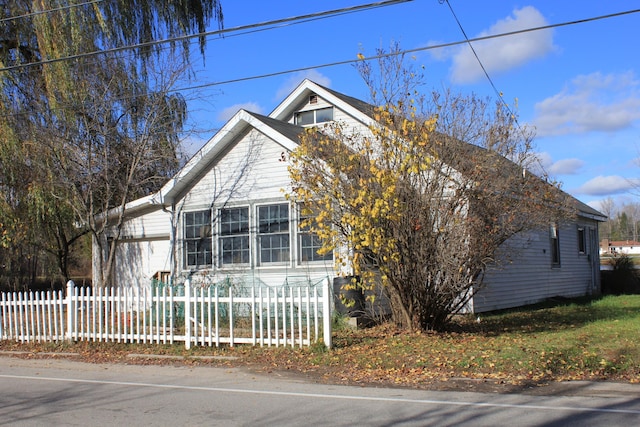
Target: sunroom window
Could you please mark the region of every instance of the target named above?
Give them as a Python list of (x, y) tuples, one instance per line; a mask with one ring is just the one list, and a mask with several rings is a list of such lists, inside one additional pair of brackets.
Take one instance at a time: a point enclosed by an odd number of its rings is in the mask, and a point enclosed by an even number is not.
[(212, 264), (212, 245), (211, 222), (211, 210), (202, 210), (204, 211), (188, 212), (184, 213), (184, 245), (185, 263), (186, 267), (194, 267), (207, 266)]
[(324, 254), (319, 254), (318, 251), (322, 246), (322, 242), (317, 234), (313, 233), (309, 224), (307, 224), (309, 219), (314, 216), (310, 213), (305, 211), (302, 205), (299, 210), (300, 224), (298, 228), (298, 249), (300, 262), (326, 261), (334, 259), (332, 252)]
[(250, 260), (249, 218), (249, 211), (247, 207), (221, 209), (219, 213), (220, 217), (220, 240), (219, 238), (220, 261), (222, 265), (243, 264), (248, 264)]
[(258, 235), (260, 263), (264, 264), (269, 263), (287, 262), (290, 258), (289, 205), (285, 204), (258, 206)]

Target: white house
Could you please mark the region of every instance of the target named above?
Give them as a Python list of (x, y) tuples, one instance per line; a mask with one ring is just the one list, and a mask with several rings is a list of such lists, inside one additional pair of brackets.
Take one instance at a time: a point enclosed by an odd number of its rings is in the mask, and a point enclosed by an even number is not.
[(600, 255), (608, 254), (611, 255), (621, 254), (632, 255), (636, 255), (640, 254), (640, 242), (633, 240), (629, 240), (611, 241), (607, 239), (603, 239), (600, 243)]
[[(296, 147), (299, 135), (304, 127), (337, 120), (356, 132), (364, 130), (373, 122), (369, 104), (305, 80), (268, 116), (241, 110), (193, 156), (181, 170), (156, 193), (128, 204), (123, 232), (117, 244), (114, 278), (118, 286), (150, 287), (152, 278), (183, 280), (188, 277), (197, 282), (215, 283), (228, 280), (249, 285), (274, 285), (303, 281), (313, 283), (335, 275), (332, 254), (320, 256), (315, 250), (320, 246), (316, 237), (300, 227), (300, 212), (285, 199), (286, 189), (290, 188), (287, 153)], [(579, 213), (576, 219), (555, 229), (519, 236), (509, 243), (518, 246), (520, 256), (509, 265), (486, 272), (486, 287), (473, 298), (472, 309), (478, 312), (524, 305), (555, 296), (569, 297), (599, 292), (600, 284), (598, 242), (598, 223), (606, 218), (601, 213), (576, 200)], [(98, 257), (105, 257), (94, 243), (94, 275), (98, 274)]]

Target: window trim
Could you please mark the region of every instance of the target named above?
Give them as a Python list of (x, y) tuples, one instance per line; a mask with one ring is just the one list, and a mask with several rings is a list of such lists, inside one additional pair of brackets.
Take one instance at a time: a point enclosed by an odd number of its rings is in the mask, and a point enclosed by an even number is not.
[(550, 238), (551, 260), (551, 264), (552, 268), (559, 268), (561, 265), (560, 242), (560, 238), (557, 224), (551, 224), (550, 229)]
[[(334, 106), (329, 106), (327, 107), (319, 108), (308, 110), (299, 111), (294, 114), (294, 124), (301, 126), (314, 126), (323, 123), (327, 123), (334, 120)], [(308, 114), (312, 112), (313, 118), (311, 122), (303, 124), (299, 123), (299, 117), (304, 114)], [(330, 119), (326, 120), (318, 121), (318, 112), (322, 112), (325, 111), (331, 111)]]
[[(314, 216), (313, 214), (305, 215), (303, 214), (304, 206), (301, 204), (297, 204), (297, 220), (298, 220), (296, 229), (297, 235), (297, 258), (298, 264), (304, 265), (316, 263), (325, 263), (329, 261), (333, 262), (334, 258), (333, 251), (323, 255), (318, 254), (316, 250), (322, 248), (322, 243), (317, 234), (312, 232), (308, 227), (303, 227), (302, 224), (305, 220)], [(304, 237), (311, 237), (312, 243), (317, 240), (319, 244), (316, 249), (316, 245), (304, 246), (302, 241)], [(313, 250), (312, 259), (304, 259), (303, 252), (304, 249), (309, 249)]]
[[(219, 268), (245, 267), (251, 264), (252, 254), (252, 246), (251, 242), (252, 238), (251, 227), (251, 210), (249, 205), (239, 205), (237, 206), (225, 206), (217, 209), (217, 229), (218, 235), (216, 240), (218, 249), (217, 264)], [(232, 211), (235, 210), (244, 210), (246, 213), (246, 231), (233, 233), (226, 233), (222, 226), (228, 223), (223, 222), (223, 211)], [(224, 262), (224, 255), (230, 251), (224, 251), (224, 245), (223, 241), (246, 237), (246, 248), (237, 249), (233, 248), (230, 252), (233, 257), (234, 252), (240, 253), (241, 262)], [(245, 252), (247, 257), (245, 263), (243, 257)]]
[[(292, 221), (291, 204), (287, 202), (282, 202), (278, 203), (268, 203), (256, 205), (255, 208), (256, 215), (255, 222), (255, 235), (257, 266), (273, 266), (286, 265), (290, 263), (292, 258), (292, 231), (291, 227)], [(269, 209), (277, 206), (280, 209), (285, 208), (286, 215), (286, 232), (281, 230), (273, 231), (262, 231), (261, 213), (261, 209)], [(282, 246), (266, 249), (271, 254), (268, 260), (263, 260), (263, 246), (262, 237), (268, 237), (283, 236), (287, 236), (288, 247), (286, 247), (287, 255), (285, 259), (281, 259), (273, 260), (273, 254), (282, 253), (286, 248)], [(274, 219), (283, 220), (281, 216)], [(268, 220), (272, 220), (269, 216)]]
[[(183, 267), (187, 269), (205, 267), (209, 267), (213, 265), (213, 245), (212, 222), (211, 210), (208, 209), (184, 212), (183, 217)], [(208, 252), (205, 244), (203, 255), (205, 262), (201, 264), (196, 261), (201, 257), (200, 250), (198, 246), (195, 251), (189, 251), (188, 244), (195, 242), (197, 247), (200, 241), (205, 241), (209, 239)], [(203, 222), (188, 224), (187, 217), (204, 214), (208, 216), (209, 220), (207, 224)], [(197, 237), (189, 237), (188, 227), (200, 227), (201, 229)], [(195, 254), (196, 260), (195, 264), (189, 264), (189, 256)]]
[(581, 226), (577, 226), (578, 253), (581, 254), (586, 254), (587, 252), (586, 231), (585, 227)]

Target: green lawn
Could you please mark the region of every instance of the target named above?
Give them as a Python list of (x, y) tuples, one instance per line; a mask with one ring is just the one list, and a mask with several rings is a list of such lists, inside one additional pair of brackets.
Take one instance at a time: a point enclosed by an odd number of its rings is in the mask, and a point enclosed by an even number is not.
[(541, 306), (482, 316), (479, 323), (472, 317), (461, 317), (448, 333), (420, 333), (404, 334), (387, 327), (380, 327), (365, 331), (341, 331), (336, 333), (334, 350), (316, 359), (318, 364), (355, 366), (354, 373), (371, 378), (382, 378), (386, 375), (395, 382), (414, 382), (455, 377), (500, 379), (512, 383), (532, 381), (583, 379), (612, 379), (640, 383), (640, 295), (628, 296), (610, 296), (591, 301), (585, 300), (552, 306)]

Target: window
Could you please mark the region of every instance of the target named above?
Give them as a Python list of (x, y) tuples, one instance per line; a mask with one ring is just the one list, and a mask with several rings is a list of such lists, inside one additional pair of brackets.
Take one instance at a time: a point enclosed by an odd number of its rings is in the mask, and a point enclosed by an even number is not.
[(585, 229), (582, 227), (578, 227), (577, 232), (578, 230), (578, 250), (580, 254), (585, 254), (586, 252), (586, 240)]
[(334, 108), (330, 107), (329, 108), (325, 108), (317, 110), (315, 110), (316, 115), (315, 120), (316, 123), (322, 123), (327, 122), (333, 120), (333, 109)]
[(250, 262), (249, 229), (249, 212), (247, 207), (240, 207), (238, 208), (228, 208), (220, 210), (220, 240), (219, 238), (220, 261), (222, 265), (241, 264), (247, 264)]
[(552, 266), (556, 267), (560, 267), (560, 254), (559, 235), (558, 228), (556, 224), (552, 224), (550, 228), (551, 257)]
[(305, 111), (299, 112), (295, 114), (295, 124), (301, 126), (310, 125), (327, 122), (333, 120), (333, 107), (324, 108), (315, 110)]
[(259, 253), (260, 263), (273, 263), (289, 261), (290, 246), (289, 225), (289, 205), (285, 204), (270, 205), (258, 207), (258, 233)]
[(303, 222), (314, 216), (313, 214), (309, 214), (303, 213), (303, 209), (302, 206), (299, 210), (300, 214), (300, 223), (298, 235), (299, 253), (299, 261), (304, 262), (321, 261), (332, 260), (333, 256), (332, 252), (320, 255), (317, 251), (322, 247), (322, 243), (320, 239), (316, 234), (311, 232), (309, 224), (303, 226)]
[(185, 267), (194, 267), (212, 265), (211, 211), (207, 210), (194, 212), (186, 212), (184, 215), (184, 243)]

